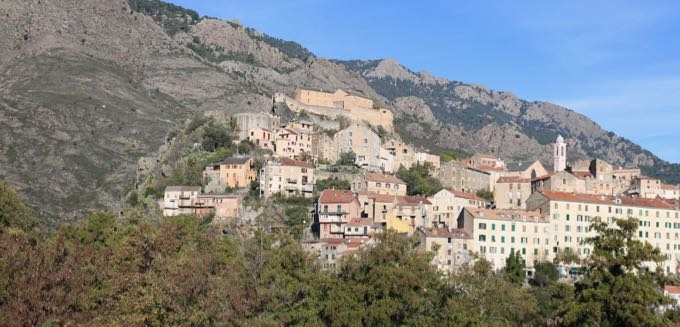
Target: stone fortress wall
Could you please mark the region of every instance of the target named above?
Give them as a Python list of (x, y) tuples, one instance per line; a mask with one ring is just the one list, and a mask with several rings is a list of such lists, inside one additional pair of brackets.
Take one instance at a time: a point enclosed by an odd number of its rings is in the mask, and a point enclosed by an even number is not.
[(291, 110), (299, 113), (305, 111), (313, 114), (327, 116), (334, 119), (339, 116), (345, 116), (356, 122), (366, 122), (375, 126), (381, 126), (389, 131), (393, 131), (393, 114), (391, 110), (383, 108), (377, 109), (373, 109), (373, 101), (369, 99), (352, 95), (340, 90), (332, 93), (299, 89), (294, 92), (294, 98), (282, 93), (276, 93), (274, 96), (274, 102), (281, 103), (285, 103)]

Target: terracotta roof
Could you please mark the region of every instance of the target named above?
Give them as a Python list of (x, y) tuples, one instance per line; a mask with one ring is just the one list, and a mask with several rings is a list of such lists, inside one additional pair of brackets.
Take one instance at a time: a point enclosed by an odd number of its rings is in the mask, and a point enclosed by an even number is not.
[(349, 221), (346, 225), (347, 226), (372, 226), (373, 222), (369, 220), (371, 219), (364, 219), (356, 218), (358, 219), (353, 219)]
[(445, 190), (451, 193), (456, 197), (464, 198), (467, 199), (480, 201), (485, 202), (487, 201), (477, 196), (476, 194), (459, 191), (451, 190), (452, 189), (447, 189)]
[(678, 187), (674, 185), (664, 184), (666, 183), (662, 184), (661, 185), (661, 189), (666, 190), (678, 190)]
[(360, 191), (357, 193), (361, 196), (366, 196), (376, 202), (383, 203), (393, 203), (395, 202), (399, 205), (417, 205), (422, 203), (428, 205), (432, 203), (426, 198), (417, 196), (393, 195), (383, 194), (378, 194), (374, 192), (366, 191)]
[(664, 287), (664, 291), (668, 292), (667, 293), (676, 295), (680, 294), (680, 286), (666, 285)]
[(394, 183), (405, 184), (405, 182), (392, 175), (388, 175), (377, 173), (366, 172), (364, 175), (366, 179), (366, 180), (374, 182)]
[(287, 166), (295, 166), (305, 168), (314, 168), (314, 164), (306, 161), (296, 160), (285, 158), (281, 158), (280, 161), (282, 165)]
[(471, 239), (472, 237), (463, 229), (436, 228), (426, 228), (422, 227), (418, 229), (427, 237), (437, 237), (463, 239)]
[[(633, 207), (642, 207), (662, 209), (674, 209), (674, 207), (669, 203), (659, 199), (648, 199), (640, 198), (620, 197), (616, 198), (612, 196), (589, 194), (570, 193), (545, 190), (538, 191), (552, 201), (557, 201), (589, 203), (609, 205), (621, 205)], [(620, 200), (620, 204), (615, 202), (616, 199)]]
[(559, 172), (553, 172), (555, 173), (550, 173), (546, 175), (535, 177), (537, 178), (532, 179), (532, 181), (535, 181), (547, 179), (555, 175), (559, 174)]
[(526, 178), (522, 178), (519, 176), (502, 176), (498, 178), (497, 183), (527, 183), (531, 181), (531, 179)]
[(544, 216), (538, 212), (515, 210), (487, 209), (481, 208), (467, 207), (464, 209), (472, 214), (474, 218), (481, 219), (485, 219), (509, 221), (515, 220), (516, 221), (532, 221), (542, 223), (546, 223), (548, 222)]
[(319, 203), (348, 203), (352, 202), (355, 198), (354, 192), (347, 190), (342, 190), (328, 189), (323, 191), (319, 199)]

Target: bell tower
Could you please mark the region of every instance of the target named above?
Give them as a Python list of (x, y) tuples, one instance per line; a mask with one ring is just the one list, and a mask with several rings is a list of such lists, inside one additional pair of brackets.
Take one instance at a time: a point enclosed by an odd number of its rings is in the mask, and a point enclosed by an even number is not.
[(558, 172), (566, 170), (566, 148), (567, 146), (565, 142), (563, 136), (559, 135), (554, 146), (554, 172)]

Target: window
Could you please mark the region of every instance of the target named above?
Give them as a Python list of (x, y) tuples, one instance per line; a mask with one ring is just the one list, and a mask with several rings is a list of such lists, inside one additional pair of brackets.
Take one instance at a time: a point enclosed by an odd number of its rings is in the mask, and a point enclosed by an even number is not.
[(479, 235), (479, 238), (478, 238), (480, 242), (485, 242), (486, 240), (486, 236), (484, 235)]
[(491, 226), (491, 230), (496, 230), (495, 226), (497, 225), (493, 224)]
[(501, 224), (501, 231), (505, 231), (505, 224)]
[(484, 223), (479, 223), (479, 229), (482, 230), (486, 230), (486, 224)]

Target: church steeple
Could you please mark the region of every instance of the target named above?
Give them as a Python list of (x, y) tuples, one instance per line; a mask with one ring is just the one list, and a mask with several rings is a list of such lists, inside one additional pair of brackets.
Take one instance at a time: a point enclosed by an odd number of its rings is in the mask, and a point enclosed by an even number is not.
[(558, 172), (566, 170), (566, 144), (563, 137), (559, 135), (554, 146), (554, 172)]

